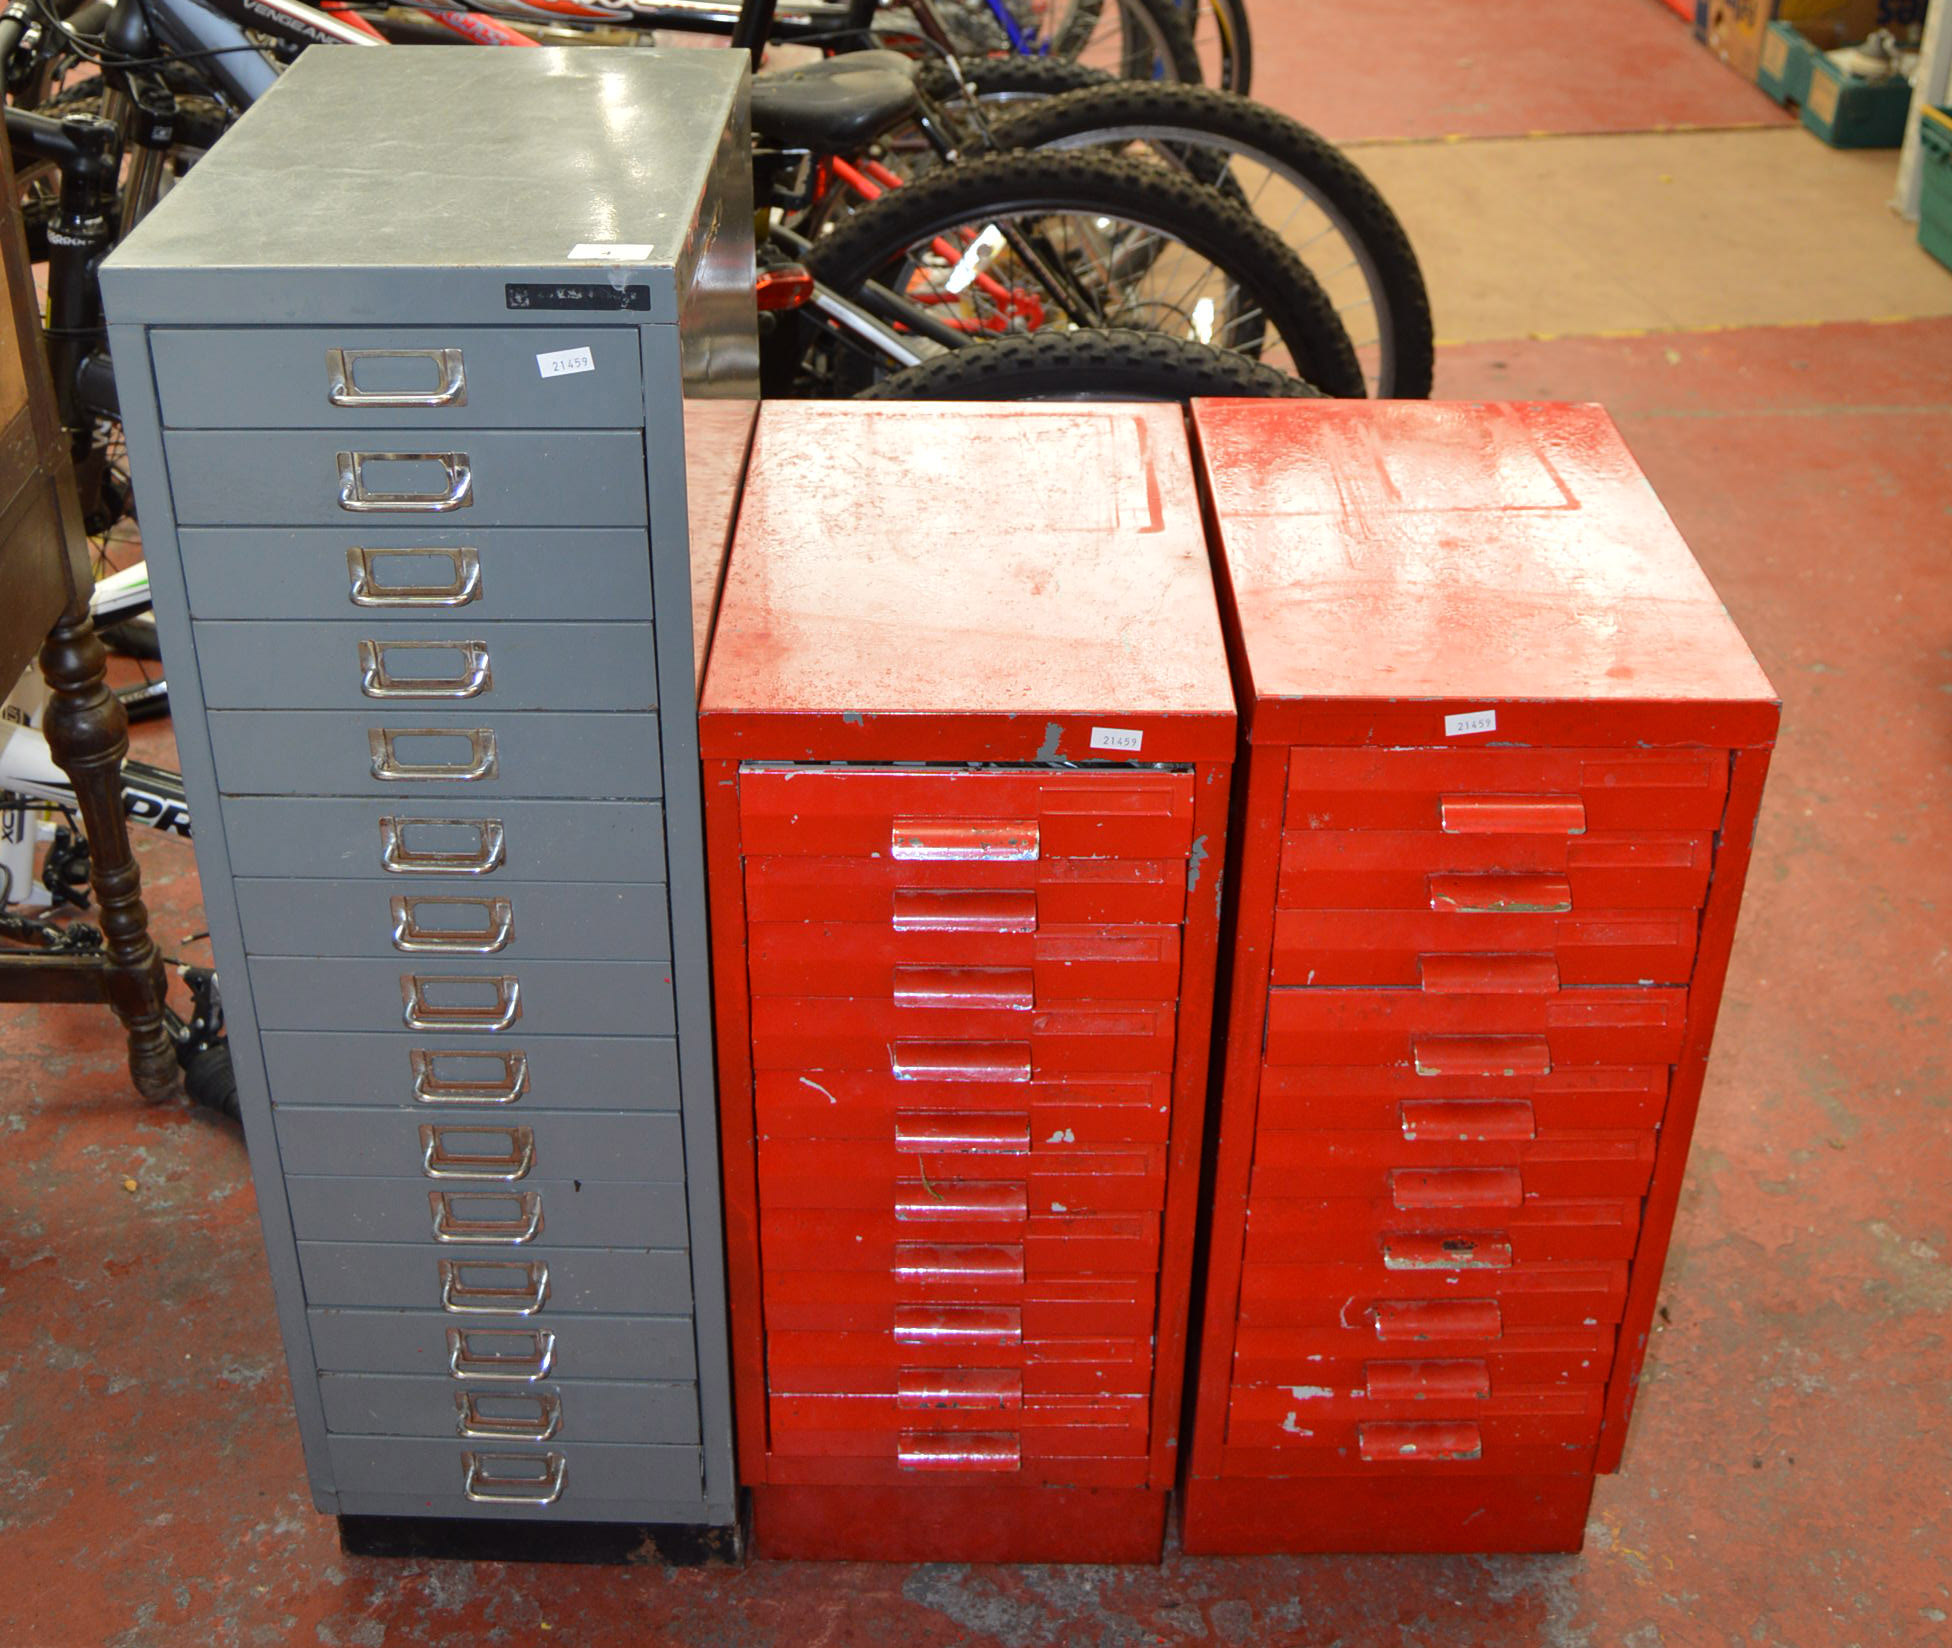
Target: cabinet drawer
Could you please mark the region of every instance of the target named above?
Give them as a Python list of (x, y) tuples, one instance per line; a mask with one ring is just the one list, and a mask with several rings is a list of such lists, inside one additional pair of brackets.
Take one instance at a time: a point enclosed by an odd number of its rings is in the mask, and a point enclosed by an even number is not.
[(452, 1379), (395, 1375), (324, 1374), (319, 1380), (327, 1430), (337, 1436), (460, 1438), (485, 1446), (592, 1443), (698, 1445), (699, 1425), (696, 1387), (689, 1383), (546, 1382), (516, 1390), (457, 1385)]
[(207, 620), (353, 619), (387, 628), (409, 624), (448, 628), (510, 619), (649, 623), (653, 615), (650, 542), (643, 529), (469, 529), (465, 526), (367, 528), (350, 522), (341, 528), (192, 528), (179, 532), (178, 543), (192, 617)]
[[(511, 962), (544, 959), (669, 961), (671, 945), (666, 893), (662, 884), (528, 883), (494, 877), (397, 876), (360, 881), (238, 879), (235, 883), (246, 951), (254, 956), (407, 958), (403, 965), (438, 967), (444, 957), (493, 955)], [(476, 830), (465, 826), (454, 835), (478, 842)], [(423, 833), (410, 828), (394, 840), (419, 840)]]
[(1603, 1385), (1611, 1364), (1578, 1335), (1546, 1332), (1531, 1335), (1522, 1348), (1503, 1348), (1472, 1357), (1441, 1358), (1397, 1357), (1380, 1354), (1336, 1360), (1296, 1358), (1286, 1376), (1253, 1384), (1235, 1383), (1230, 1399), (1235, 1414), (1248, 1408), (1265, 1418), (1271, 1410), (1278, 1418), (1298, 1402), (1314, 1405), (1332, 1403), (1346, 1411), (1360, 1404), (1430, 1403), (1435, 1411), (1454, 1411), (1487, 1398), (1521, 1392)]
[(322, 526), (355, 522), (404, 528), (420, 523), (523, 527), (619, 526), (645, 528), (647, 496), (643, 440), (639, 429), (565, 432), (418, 430), (393, 426), (345, 430), (165, 432), (164, 448), (177, 520), (188, 526)]
[(1072, 1488), (1135, 1488), (1147, 1484), (1151, 1465), (1146, 1455), (1112, 1456), (1105, 1452), (1095, 1428), (1030, 1433), (1003, 1430), (940, 1438), (926, 1431), (884, 1434), (849, 1432), (795, 1432), (793, 1453), (772, 1452), (767, 1473), (772, 1482), (864, 1486), (929, 1484), (937, 1488), (955, 1482)]
[(1027, 1081), (1041, 1075), (1165, 1073), (1172, 1069), (1176, 1025), (1173, 1007), (1124, 1004), (1059, 1007), (1036, 1011), (906, 1008), (888, 1001), (763, 997), (752, 1002), (752, 1044), (755, 1066), (763, 1070), (883, 1070), (910, 1081)]
[(415, 879), (463, 893), (513, 880), (540, 883), (664, 883), (667, 879), (661, 806), (655, 803), (488, 800), (470, 796), (457, 784), (458, 794), (408, 805), (400, 798), (366, 800), (226, 796), (222, 813), (233, 874), (244, 879), (360, 878), (393, 882)]
[(550, 1245), (512, 1247), (476, 1246), (450, 1251), (426, 1245), (302, 1242), (297, 1247), (307, 1303), (314, 1306), (380, 1310), (449, 1308), (458, 1318), (489, 1313), (492, 1306), (541, 1300), (530, 1314), (538, 1320), (578, 1314), (681, 1315), (692, 1309), (689, 1255), (683, 1251), (574, 1249)]
[(1294, 1199), (1261, 1195), (1251, 1205), (1244, 1255), (1255, 1263), (1381, 1262), (1388, 1269), (1406, 1272), (1508, 1267), (1539, 1262), (1626, 1261), (1634, 1256), (1640, 1216), (1639, 1197), (1552, 1200), (1532, 1196), (1516, 1207), (1481, 1206), (1405, 1211), (1388, 1198)]
[(640, 1037), (527, 1038), (484, 1048), (479, 1038), (417, 1035), (412, 1032), (348, 1034), (271, 1031), (261, 1036), (274, 1106), (410, 1106), (439, 1118), (600, 1107), (623, 1110), (675, 1111), (681, 1102), (675, 1040)]
[[(1283, 840), (1277, 901), (1281, 908), (1435, 910), (1456, 907), (1440, 877), (1473, 877), (1466, 885), (1495, 892), (1509, 878), (1546, 878), (1563, 883), (1571, 910), (1685, 910), (1699, 907), (1705, 895), (1714, 851), (1711, 835), (1656, 834), (1507, 837), (1371, 830), (1287, 832)], [(1485, 909), (1464, 907), (1463, 914), (1500, 914), (1499, 901), (1489, 900)]]
[(562, 961), (502, 963), (496, 958), (426, 957), (371, 960), (256, 957), (248, 965), (258, 1021), (266, 1029), (373, 1031), (399, 1028), (500, 1037), (505, 1040), (552, 1035), (670, 1035), (676, 1030), (669, 965), (660, 963)]
[(765, 1278), (765, 1319), (768, 1332), (813, 1331), (862, 1333), (887, 1338), (899, 1351), (917, 1345), (957, 1346), (966, 1365), (986, 1366), (989, 1353), (1031, 1340), (1049, 1340), (1064, 1336), (1098, 1339), (1138, 1339), (1153, 1331), (1155, 1284), (1151, 1278), (1062, 1278), (1022, 1285), (1012, 1300), (899, 1298), (894, 1280), (847, 1273), (803, 1273), (769, 1270)]
[(945, 924), (958, 919), (1006, 919), (1010, 910), (993, 900), (968, 900), (923, 914), (938, 925), (919, 930), (899, 918), (888, 926), (832, 923), (755, 923), (749, 928), (748, 971), (753, 996), (887, 997), (906, 1002), (980, 1002), (997, 995), (1014, 996), (1034, 1004), (1068, 1000), (1175, 1001), (1179, 991), (1179, 933), (1174, 927), (1050, 926), (1018, 932), (955, 929)]
[(191, 626), (206, 704), (212, 709), (346, 709), (398, 717), (428, 708), (482, 713), (511, 710), (654, 712), (658, 700), (651, 624), (501, 623), (433, 630), (380, 628), (355, 620), (348, 622), (200, 622)]
[(1266, 1052), (1269, 1065), (1406, 1065), (1435, 1076), (1508, 1071), (1546, 1074), (1560, 1065), (1665, 1065), (1678, 1058), (1685, 1029), (1687, 991), (1672, 989), (1565, 989), (1537, 994), (1439, 995), (1423, 991), (1345, 990), (1278, 988), (1270, 992)]
[(1287, 830), (1434, 830), (1457, 834), (1568, 836), (1594, 831), (1702, 831), (1720, 825), (1730, 762), (1727, 752), (1512, 749), (1333, 749), (1298, 747), (1291, 751), (1285, 820)]
[(1695, 912), (1502, 913), (1407, 909), (1328, 911), (1283, 908), (1275, 917), (1270, 979), (1276, 986), (1422, 986), (1425, 958), (1482, 955), (1550, 955), (1562, 986), (1685, 985), (1691, 978), (1699, 927)]
[(991, 1382), (1001, 1389), (987, 1398), (958, 1398), (958, 1381), (940, 1378), (908, 1381), (912, 1387), (929, 1395), (912, 1398), (841, 1393), (773, 1395), (768, 1405), (771, 1449), (776, 1453), (817, 1455), (831, 1448), (853, 1453), (878, 1451), (875, 1439), (909, 1432), (949, 1439), (970, 1433), (1004, 1431), (1018, 1441), (1025, 1457), (1132, 1457), (1146, 1453), (1149, 1440), (1149, 1406), (1144, 1396), (1024, 1396), (1004, 1380)]
[(742, 767), (739, 788), (742, 849), (750, 856), (884, 856), (899, 862), (1033, 862), (1047, 857), (1183, 858), (1191, 846), (1193, 783), (1190, 772), (1077, 772), (951, 768), (885, 769), (754, 766)]
[[(951, 1344), (896, 1345), (890, 1335), (842, 1332), (769, 1332), (767, 1336), (767, 1384), (770, 1392), (814, 1395), (842, 1392), (893, 1395), (906, 1377), (911, 1384), (933, 1371), (965, 1372), (973, 1365), (965, 1348)], [(1143, 1396), (1150, 1391), (1154, 1369), (1148, 1337), (1094, 1340), (1076, 1336), (1047, 1341), (1028, 1339), (1014, 1346), (985, 1346), (980, 1366), (1015, 1376), (1024, 1395)]]
[(602, 1248), (683, 1249), (689, 1240), (684, 1189), (680, 1183), (655, 1187), (610, 1182), (581, 1184), (574, 1180), (531, 1180), (509, 1187), (438, 1186), (415, 1180), (292, 1176), (285, 1181), (294, 1231), (299, 1241), (430, 1244), (458, 1256), (491, 1248), (551, 1245)]
[(553, 1380), (571, 1381), (580, 1379), (687, 1380), (696, 1373), (691, 1317), (656, 1318), (590, 1315), (544, 1324), (518, 1318), (477, 1317), (466, 1323), (443, 1313), (336, 1310), (312, 1307), (306, 1311), (319, 1372), (431, 1375), (504, 1388), (521, 1388)]
[(1164, 1144), (1168, 1134), (1171, 1102), (1170, 1080), (1166, 1076), (1058, 1080), (988, 1084), (900, 1081), (888, 1072), (827, 1071), (819, 1080), (776, 1070), (762, 1072), (756, 1083), (754, 1108), (760, 1133), (766, 1139), (901, 1141), (917, 1147), (934, 1142), (1000, 1140), (1013, 1128), (1050, 1159), (1122, 1146)]
[(1593, 1362), (1595, 1378), (1603, 1380), (1612, 1366), (1616, 1334), (1610, 1322), (1536, 1328), (1505, 1326), (1496, 1336), (1441, 1335), (1441, 1330), (1412, 1343), (1380, 1344), (1371, 1323), (1352, 1326), (1306, 1327), (1243, 1325), (1235, 1341), (1233, 1376), (1236, 1385), (1311, 1383), (1308, 1369), (1329, 1369), (1351, 1362), (1418, 1360), (1464, 1361), (1513, 1357), (1520, 1368)]
[(585, 1183), (676, 1184), (684, 1179), (683, 1136), (679, 1117), (668, 1114), (537, 1113), (519, 1116), (434, 1117), (398, 1110), (306, 1107), (276, 1111), (276, 1128), (282, 1167), (290, 1174), (418, 1179), (437, 1186), (479, 1187), (519, 1186), (531, 1179), (575, 1180)]
[(1417, 1476), (1464, 1474), (1553, 1474), (1589, 1471), (1599, 1431), (1601, 1393), (1569, 1391), (1488, 1401), (1469, 1416), (1441, 1417), (1406, 1412), (1369, 1419), (1318, 1416), (1297, 1403), (1263, 1418), (1257, 1411), (1231, 1417), (1224, 1469), (1232, 1475), (1326, 1476), (1364, 1475)]
[(887, 1208), (828, 1209), (767, 1206), (759, 1216), (763, 1251), (777, 1263), (799, 1269), (911, 1272), (920, 1277), (1012, 1263), (1029, 1279), (1090, 1275), (1146, 1275), (1156, 1272), (1161, 1238), (1158, 1214), (1037, 1213), (1003, 1231), (990, 1219), (930, 1221), (923, 1229)]
[[(148, 334), (163, 422), (170, 428), (412, 427), (425, 429), (464, 428), (630, 427), (644, 418), (637, 329), (594, 326), (571, 328), (155, 328)], [(576, 351), (588, 352), (589, 366), (565, 373), (549, 358)]]
[(451, 1517), (499, 1516), (559, 1520), (682, 1520), (688, 1506), (694, 1515), (702, 1494), (702, 1463), (699, 1448), (592, 1443), (536, 1446), (477, 1441), (330, 1436), (326, 1442), (335, 1484), (356, 1514), (383, 1507), (394, 1514)]
[(655, 715), (460, 712), (376, 705), (367, 711), (211, 711), (208, 721), (219, 787), (228, 795), (375, 796), (455, 799), (502, 796), (656, 800), (662, 793), (658, 723)]
[(1401, 1211), (1437, 1218), (1457, 1207), (1492, 1206), (1517, 1209), (1534, 1198), (1623, 1199), (1643, 1195), (1651, 1176), (1656, 1144), (1651, 1132), (1542, 1139), (1405, 1140), (1400, 1133), (1263, 1132), (1257, 1138), (1250, 1198), (1278, 1195), (1389, 1200)]
[(864, 922), (916, 930), (970, 920), (972, 912), (1028, 930), (1059, 923), (1178, 924), (1184, 916), (1187, 870), (1185, 859), (1041, 859), (1034, 861), (895, 861), (885, 858), (753, 857), (744, 866), (748, 919), (754, 923), (827, 921)]
[(1469, 1140), (1491, 1136), (1546, 1137), (1565, 1133), (1652, 1130), (1662, 1117), (1670, 1074), (1666, 1067), (1557, 1069), (1544, 1076), (1489, 1079), (1474, 1077), (1427, 1077), (1401, 1067), (1290, 1067), (1262, 1072), (1256, 1125), (1274, 1132), (1328, 1132), (1381, 1130), (1411, 1141)]
[(1242, 1267), (1240, 1316), (1243, 1325), (1341, 1329), (1372, 1343), (1410, 1346), (1453, 1338), (1496, 1342), (1506, 1328), (1589, 1327), (1618, 1320), (1624, 1300), (1627, 1264), (1556, 1264), (1437, 1274), (1387, 1272), (1380, 1264), (1255, 1264)]
[(1143, 1148), (1107, 1153), (995, 1154), (902, 1153), (856, 1141), (833, 1142), (794, 1140), (762, 1143), (757, 1175), (763, 1205), (769, 1208), (892, 1210), (900, 1220), (916, 1227), (986, 1218), (999, 1225), (1016, 1226), (1032, 1214), (1154, 1212), (1164, 1203), (1164, 1149)]

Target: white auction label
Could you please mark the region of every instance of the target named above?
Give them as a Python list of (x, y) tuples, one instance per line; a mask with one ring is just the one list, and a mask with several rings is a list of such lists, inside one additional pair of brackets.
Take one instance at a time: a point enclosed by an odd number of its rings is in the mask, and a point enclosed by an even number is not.
[(1446, 715), (1445, 719), (1445, 733), (1450, 737), (1492, 732), (1496, 730), (1496, 712), (1491, 710)]
[(1140, 752), (1143, 736), (1142, 730), (1107, 727), (1092, 727), (1089, 743), (1091, 749), (1135, 753)]
[(583, 261), (628, 263), (648, 261), (653, 248), (647, 243), (578, 243), (568, 251), (567, 261)]
[(595, 368), (592, 352), (588, 345), (576, 348), (536, 354), (536, 358), (540, 375), (545, 379), (574, 374), (593, 372)]

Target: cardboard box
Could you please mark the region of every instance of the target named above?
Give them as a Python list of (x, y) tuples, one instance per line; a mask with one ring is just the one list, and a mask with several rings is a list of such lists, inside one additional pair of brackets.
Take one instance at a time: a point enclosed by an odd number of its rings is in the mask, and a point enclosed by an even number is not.
[(1899, 28), (1923, 22), (1928, 0), (1708, 0), (1707, 44), (1738, 73), (1752, 82), (1757, 76), (1764, 37), (1771, 22), (1791, 22), (1820, 52), (1858, 43), (1879, 27)]

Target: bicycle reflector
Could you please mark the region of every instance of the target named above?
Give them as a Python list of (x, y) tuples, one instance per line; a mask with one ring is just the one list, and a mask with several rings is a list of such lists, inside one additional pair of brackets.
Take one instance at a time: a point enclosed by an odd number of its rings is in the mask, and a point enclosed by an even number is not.
[(812, 297), (815, 285), (813, 276), (803, 266), (794, 265), (761, 271), (757, 278), (755, 290), (758, 310), (764, 312), (796, 309), (805, 305)]

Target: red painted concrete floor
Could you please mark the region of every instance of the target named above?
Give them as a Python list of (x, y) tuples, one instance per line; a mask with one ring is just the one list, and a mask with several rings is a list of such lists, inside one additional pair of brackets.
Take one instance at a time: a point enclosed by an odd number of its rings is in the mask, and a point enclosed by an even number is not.
[[(1026, 1648), (1206, 1644), (1873, 1645), (1947, 1642), (1952, 1602), (1947, 1325), (1952, 1309), (1952, 1094), (1946, 1037), (1952, 898), (1952, 579), (1946, 560), (1952, 321), (1460, 348), (1441, 361), (1442, 393), (1606, 400), (1785, 697), (1785, 721), (1656, 1338), (1623, 1475), (1601, 1482), (1585, 1554), (1577, 1558), (1194, 1560), (1173, 1556), (1161, 1570), (930, 1567), (558, 1568), (348, 1559), (307, 1501), (240, 1143), (227, 1128), (135, 1103), (104, 1017), (75, 1008), (10, 1012), (0, 1035), (0, 1644), (83, 1645), (663, 1644), (675, 1648)], [(175, 949), (199, 927), (188, 851), (154, 839), (143, 847), (161, 934)]]
[(1787, 124), (1791, 118), (1713, 58), (1662, 0), (1485, 0), (1461, 5), (1435, 0), (1258, 0), (1253, 5), (1254, 95), (1337, 140), (1471, 138)]

